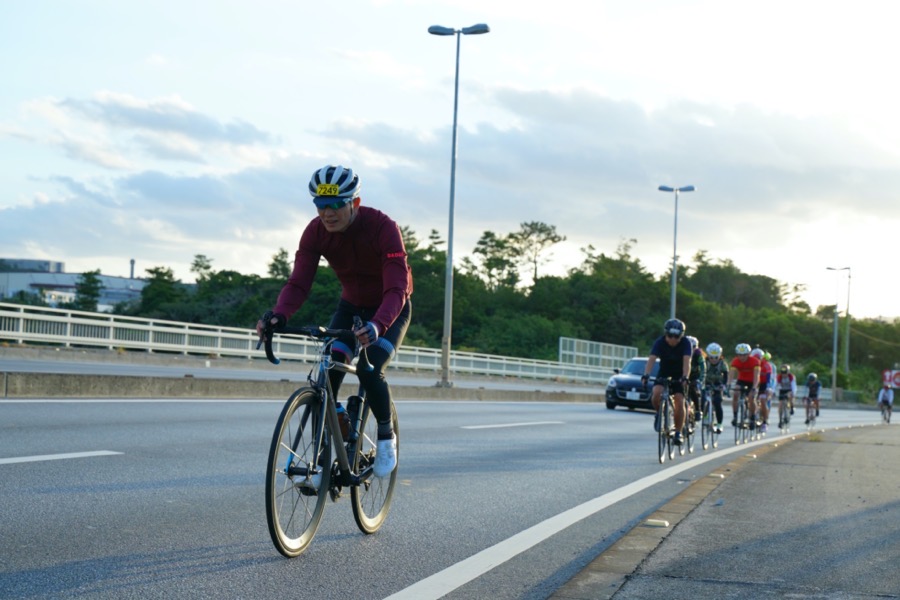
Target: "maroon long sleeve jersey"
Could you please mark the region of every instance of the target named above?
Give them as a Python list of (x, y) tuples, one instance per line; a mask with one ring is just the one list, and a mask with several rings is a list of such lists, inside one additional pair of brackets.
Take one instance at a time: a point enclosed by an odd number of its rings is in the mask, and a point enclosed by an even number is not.
[(360, 206), (354, 220), (344, 232), (329, 233), (318, 217), (312, 220), (303, 232), (295, 257), (293, 271), (279, 296), (273, 311), (289, 318), (300, 308), (307, 298), (321, 257), (325, 258), (337, 276), (342, 286), (341, 298), (358, 307), (377, 308), (373, 321), (380, 332), (384, 332), (395, 320), (413, 290), (412, 275), (406, 259), (407, 255), (399, 228), (395, 222), (383, 213), (370, 207)]

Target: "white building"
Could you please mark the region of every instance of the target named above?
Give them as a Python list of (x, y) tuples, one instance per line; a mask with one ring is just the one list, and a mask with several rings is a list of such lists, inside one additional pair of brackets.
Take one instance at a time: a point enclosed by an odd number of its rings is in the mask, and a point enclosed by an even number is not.
[[(0, 258), (0, 265), (4, 270), (0, 270), (0, 301), (10, 298), (21, 291), (32, 294), (39, 294), (52, 306), (74, 300), (77, 284), (82, 273), (64, 273), (64, 263), (52, 261), (24, 259), (12, 259)], [(109, 312), (115, 304), (140, 298), (142, 289), (147, 285), (147, 280), (134, 278), (132, 260), (132, 277), (124, 277), (99, 275), (102, 286), (97, 309), (102, 312)]]

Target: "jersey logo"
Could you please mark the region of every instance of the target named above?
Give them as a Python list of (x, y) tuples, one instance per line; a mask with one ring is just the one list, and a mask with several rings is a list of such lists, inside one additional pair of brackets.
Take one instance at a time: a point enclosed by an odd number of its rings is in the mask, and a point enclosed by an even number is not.
[(386, 254), (387, 258), (403, 258), (406, 254), (402, 252), (392, 252), (394, 253), (390, 253)]

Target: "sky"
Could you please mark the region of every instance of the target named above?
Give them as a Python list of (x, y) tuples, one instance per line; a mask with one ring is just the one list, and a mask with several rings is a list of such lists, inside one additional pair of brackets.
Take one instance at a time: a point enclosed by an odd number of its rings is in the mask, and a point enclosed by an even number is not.
[(585, 247), (610, 255), (633, 239), (631, 253), (653, 274), (665, 277), (672, 265), (675, 195), (658, 191), (659, 185), (697, 187), (678, 196), (678, 264), (690, 264), (700, 250), (714, 261), (731, 260), (742, 272), (769, 276), (790, 287), (802, 286), (809, 306), (835, 305), (859, 318), (900, 317), (893, 266), (900, 211), (900, 113), (895, 72), (900, 43), (894, 27), (900, 10), (886, 0), (761, 0), (751, 3), (728, 0), (346, 0), (340, 3), (276, 0), (33, 1), (4, 3), (0, 20), (0, 257), (58, 259), (70, 273), (98, 269), (105, 275), (129, 276), (131, 258), (140, 277), (151, 267), (168, 267), (183, 281), (193, 281), (190, 265), (198, 253), (212, 259), (212, 267), (262, 275), (279, 247), (294, 251), (305, 224), (316, 215), (306, 185), (313, 171), (328, 163), (350, 166), (361, 176), (363, 203), (382, 210), (425, 241), (433, 229), (447, 240), (456, 38), (428, 35), (428, 26), (464, 27), (486, 22), (491, 33), (460, 37), (458, 140), (453, 243), (456, 266), (486, 231), (507, 235), (531, 220), (552, 225), (567, 240), (553, 247), (540, 273), (561, 275), (582, 264)]

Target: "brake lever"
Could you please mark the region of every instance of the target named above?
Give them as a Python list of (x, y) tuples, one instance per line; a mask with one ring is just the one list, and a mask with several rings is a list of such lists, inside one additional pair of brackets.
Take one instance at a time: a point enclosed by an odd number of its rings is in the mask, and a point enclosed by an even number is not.
[[(370, 372), (374, 371), (373, 365), (369, 362), (366, 351), (366, 347), (362, 347), (360, 351), (360, 359), (359, 364), (365, 372)], [(354, 325), (354, 329), (361, 329), (364, 325), (362, 319), (358, 316), (354, 316), (353, 319)]]

